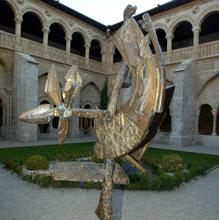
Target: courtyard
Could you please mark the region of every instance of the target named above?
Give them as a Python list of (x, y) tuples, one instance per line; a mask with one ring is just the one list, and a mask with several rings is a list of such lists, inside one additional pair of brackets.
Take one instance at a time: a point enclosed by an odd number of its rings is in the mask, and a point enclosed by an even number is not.
[[(143, 220), (147, 219), (152, 220), (214, 220), (218, 219), (219, 213), (218, 204), (219, 206), (219, 167), (203, 177), (200, 177), (170, 192), (135, 191), (129, 191), (115, 190), (114, 197), (114, 220)], [(96, 208), (99, 195), (99, 190), (88, 190), (75, 188), (71, 189), (61, 188), (42, 188), (38, 186), (21, 180), (14, 174), (4, 169), (0, 168), (0, 220), (60, 220), (98, 220), (94, 212)]]
[[(218, 0), (159, 0), (150, 8), (150, 2), (146, 1), (136, 8), (130, 0), (122, 10), (118, 10), (120, 2), (107, 2), (102, 6), (93, 0), (88, 8), (95, 12), (95, 16), (80, 10), (75, 2), (68, 0), (0, 0), (0, 196), (0, 220), (98, 220), (146, 220), (218, 220), (219, 212), (219, 105), (218, 99), (219, 86), (219, 4)], [(116, 9), (122, 15), (115, 23), (94, 17), (100, 12), (112, 11), (108, 3), (115, 9), (110, 15), (104, 14), (104, 17), (116, 17)], [(95, 6), (99, 5), (98, 10), (93, 10)]]

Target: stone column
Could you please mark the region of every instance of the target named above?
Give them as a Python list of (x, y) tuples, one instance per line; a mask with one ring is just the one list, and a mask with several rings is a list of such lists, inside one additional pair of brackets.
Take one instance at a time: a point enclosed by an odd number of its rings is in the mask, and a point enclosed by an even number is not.
[[(79, 121), (79, 117), (75, 116), (73, 116), (72, 118), (71, 116), (69, 129), (68, 136), (71, 138), (76, 138), (80, 137)], [(78, 96), (74, 102), (72, 106), (72, 108), (80, 108), (80, 99), (79, 94)]]
[(102, 61), (101, 59), (102, 64), (105, 64), (107, 60), (107, 50), (106, 45), (102, 45), (101, 51), (102, 57)]
[(199, 27), (195, 27), (194, 29), (193, 27), (193, 58), (196, 59), (198, 58), (199, 54), (199, 37), (200, 29)]
[(90, 43), (87, 43), (83, 46), (85, 46), (85, 62), (88, 66), (89, 63), (89, 59), (90, 49)]
[(70, 36), (68, 36), (64, 39), (66, 39), (66, 50), (67, 56), (66, 57), (67, 61), (66, 59), (67, 63), (69, 63), (71, 65), (72, 64), (70, 59), (71, 47), (71, 43), (72, 37)]
[(196, 81), (195, 80), (195, 62), (192, 60), (185, 60), (178, 66), (174, 72), (174, 80), (175, 90), (173, 98), (172, 109), (172, 130), (170, 138), (171, 143), (176, 146), (189, 146), (192, 142), (195, 134), (196, 120), (196, 98), (195, 93), (196, 95), (195, 85)]
[(43, 40), (44, 54), (47, 54), (48, 47), (48, 43), (49, 31), (50, 31), (49, 28), (44, 28), (43, 31)]
[(15, 19), (15, 28), (16, 42), (18, 45), (20, 43), (21, 33), (21, 28), (22, 20), (23, 22), (22, 16), (17, 16)]
[(113, 42), (112, 40), (108, 40), (108, 41), (105, 46), (104, 50), (105, 54), (104, 56), (105, 60), (105, 64), (104, 66), (106, 74), (112, 74), (113, 72), (113, 66), (114, 68), (113, 60), (113, 56), (115, 52), (115, 48), (114, 47)]
[(213, 136), (217, 136), (216, 132), (217, 120), (217, 109), (213, 109), (212, 111), (213, 119), (213, 130), (212, 134)]
[(70, 36), (68, 36), (65, 38), (66, 42), (66, 50), (67, 54), (70, 54), (71, 50), (71, 43), (72, 37)]
[(196, 111), (196, 128), (195, 132), (198, 136), (199, 134), (199, 122), (200, 110)]
[(19, 115), (23, 112), (38, 105), (38, 64), (36, 60), (28, 54), (20, 53), (16, 53), (15, 56), (14, 79), (13, 83), (14, 87), (14, 92), (13, 96), (14, 100), (13, 112), (15, 121), (16, 140), (26, 142), (33, 141), (37, 141), (37, 124), (30, 124), (22, 122), (18, 119)]
[(171, 58), (172, 46), (173, 35), (172, 34), (168, 34), (166, 35), (167, 43), (167, 63), (170, 63), (171, 62)]

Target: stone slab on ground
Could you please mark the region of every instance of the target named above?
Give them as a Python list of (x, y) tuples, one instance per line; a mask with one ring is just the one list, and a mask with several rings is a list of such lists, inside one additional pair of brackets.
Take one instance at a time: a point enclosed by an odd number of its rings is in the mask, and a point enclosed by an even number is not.
[[(214, 220), (218, 219), (219, 213), (219, 168), (200, 178), (199, 178), (181, 186), (181, 187), (169, 192), (137, 191), (130, 191), (114, 190), (114, 220), (203, 220)], [(98, 220), (94, 212), (98, 204), (99, 194), (99, 190), (88, 190), (75, 188), (71, 189), (67, 188), (42, 188), (36, 185), (20, 180), (16, 175), (11, 173), (4, 169), (0, 168), (0, 219), (3, 220), (75, 220)]]

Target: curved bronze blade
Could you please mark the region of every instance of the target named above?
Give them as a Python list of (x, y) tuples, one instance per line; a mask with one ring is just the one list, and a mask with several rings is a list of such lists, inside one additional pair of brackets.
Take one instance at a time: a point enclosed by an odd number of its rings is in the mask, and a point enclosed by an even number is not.
[(58, 105), (62, 103), (61, 92), (59, 84), (59, 81), (56, 74), (56, 69), (54, 64), (52, 64), (52, 66), (48, 74), (47, 81), (46, 80), (45, 90), (44, 90), (48, 97), (53, 101), (55, 105)]
[(68, 107), (70, 106), (76, 97), (79, 92), (82, 85), (82, 80), (79, 74), (78, 66), (77, 65), (73, 65), (68, 71), (65, 77), (66, 83), (64, 88), (63, 97), (65, 105)]
[(38, 107), (28, 110), (20, 115), (19, 118), (22, 121), (29, 123), (46, 124), (50, 122), (52, 117), (53, 117), (53, 112), (54, 108), (49, 104), (42, 104), (44, 105), (39, 105)]
[(59, 119), (58, 132), (58, 140), (60, 145), (62, 145), (63, 144), (65, 139), (68, 132), (69, 124), (69, 119), (67, 118), (63, 118), (65, 119)]

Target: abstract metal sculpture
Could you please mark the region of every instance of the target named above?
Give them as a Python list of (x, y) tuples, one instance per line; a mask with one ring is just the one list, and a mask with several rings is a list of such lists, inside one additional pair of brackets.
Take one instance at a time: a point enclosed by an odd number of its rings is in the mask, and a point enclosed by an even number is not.
[[(49, 123), (54, 116), (59, 117), (58, 135), (60, 145), (64, 142), (69, 126), (69, 119), (72, 115), (81, 117), (94, 118), (94, 127), (96, 140), (95, 147), (95, 151), (98, 158), (105, 160), (104, 171), (102, 178), (96, 177), (101, 173), (100, 168), (93, 164), (91, 165), (96, 168), (95, 174), (91, 177), (87, 174), (81, 173), (78, 177), (68, 179), (74, 181), (85, 180), (98, 182), (102, 182), (102, 189), (100, 197), (98, 209), (96, 211), (97, 216), (103, 220), (108, 220), (112, 219), (112, 190), (115, 179), (121, 184), (128, 183), (127, 179), (119, 166), (113, 161), (117, 158), (122, 158), (130, 163), (142, 172), (146, 172), (144, 168), (139, 162), (152, 139), (155, 135), (165, 115), (170, 103), (174, 89), (172, 85), (166, 85), (162, 52), (159, 45), (158, 40), (149, 15), (145, 14), (142, 21), (137, 23), (132, 16), (138, 8), (128, 5), (124, 12), (124, 22), (122, 26), (114, 35), (115, 44), (122, 56), (125, 64), (122, 68), (116, 79), (111, 95), (109, 104), (107, 110), (78, 109), (70, 108), (80, 90), (82, 83), (77, 66), (72, 66), (65, 77), (66, 83), (62, 93), (55, 72), (54, 65), (49, 72), (46, 84), (45, 91), (48, 97), (52, 100), (56, 107), (46, 104), (30, 110), (21, 115), (20, 119), (29, 123)], [(155, 56), (152, 52), (149, 45), (149, 38), (151, 41), (155, 51)], [(141, 28), (148, 33), (146, 37), (142, 34)], [(59, 179), (62, 179), (59, 172)], [(141, 25), (140, 29), (138, 24)]]

